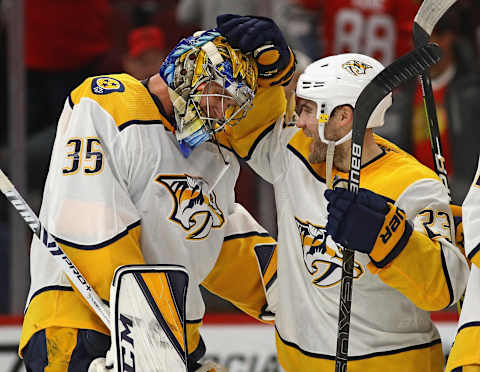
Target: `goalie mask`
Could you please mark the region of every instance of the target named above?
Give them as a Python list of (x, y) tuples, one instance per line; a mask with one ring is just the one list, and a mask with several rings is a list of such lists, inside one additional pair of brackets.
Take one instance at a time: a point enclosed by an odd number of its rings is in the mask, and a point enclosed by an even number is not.
[[(384, 67), (380, 62), (368, 56), (352, 53), (347, 53), (323, 58), (309, 65), (299, 78), (296, 90), (296, 95), (301, 98), (313, 101), (317, 106), (317, 112), (316, 116), (319, 123), (319, 136), (323, 143), (336, 146), (350, 139), (352, 135), (351, 131), (342, 138), (336, 141), (325, 140), (324, 128), (335, 108), (344, 105), (350, 105), (353, 109), (361, 92), (365, 87)], [(368, 122), (367, 128), (383, 126), (385, 113), (392, 103), (392, 94), (390, 93), (377, 105)]]
[[(160, 75), (167, 82), (176, 120), (175, 127), (175, 133), (183, 155), (188, 158), (193, 148), (208, 140), (217, 132), (223, 129), (227, 125), (233, 126), (245, 117), (252, 104), (256, 88), (258, 72), (253, 57), (245, 55), (238, 50), (232, 48), (220, 34), (214, 29), (198, 32), (194, 36), (183, 39), (167, 57), (160, 69)], [(215, 108), (214, 101), (218, 104)]]

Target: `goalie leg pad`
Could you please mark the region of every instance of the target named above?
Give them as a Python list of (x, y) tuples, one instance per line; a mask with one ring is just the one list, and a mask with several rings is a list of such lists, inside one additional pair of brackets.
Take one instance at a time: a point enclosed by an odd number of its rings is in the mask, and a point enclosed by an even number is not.
[(114, 370), (123, 372), (146, 371), (158, 372), (171, 371), (187, 371), (187, 348), (185, 310), (188, 281), (188, 273), (184, 267), (172, 265), (128, 265), (117, 268), (112, 283), (110, 297), (112, 352)]

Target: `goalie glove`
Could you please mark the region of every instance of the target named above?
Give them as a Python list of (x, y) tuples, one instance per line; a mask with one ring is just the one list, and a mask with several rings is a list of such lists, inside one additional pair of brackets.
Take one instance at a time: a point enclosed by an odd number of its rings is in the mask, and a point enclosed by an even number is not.
[(327, 209), (328, 213), (327, 232), (337, 242), (353, 250), (368, 254), (374, 265), (379, 268), (383, 268), (399, 255), (407, 243), (413, 231), (412, 225), (407, 221), (405, 212), (388, 201), (380, 195), (365, 189), (359, 189), (358, 195), (342, 188), (337, 188), (333, 190), (325, 190), (325, 196), (329, 203)]
[(259, 76), (264, 79), (270, 79), (278, 74), (282, 75), (280, 79), (270, 85), (287, 85), (293, 75), (295, 68), (295, 59), (293, 53), (288, 46), (281, 31), (272, 19), (264, 17), (248, 16), (242, 16), (230, 14), (224, 14), (217, 17), (217, 29), (226, 38), (233, 48), (238, 48), (244, 53), (248, 53), (252, 52), (258, 67)]

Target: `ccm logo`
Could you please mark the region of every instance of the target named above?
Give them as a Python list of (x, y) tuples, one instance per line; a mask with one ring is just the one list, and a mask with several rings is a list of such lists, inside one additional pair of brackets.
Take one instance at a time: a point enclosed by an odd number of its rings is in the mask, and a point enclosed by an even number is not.
[(133, 327), (133, 323), (132, 320), (120, 313), (120, 321), (123, 326), (123, 330), (121, 330), (120, 336), (121, 358), (121, 372), (135, 372), (135, 362), (134, 345), (134, 341), (132, 337), (130, 337), (131, 331), (131, 327)]

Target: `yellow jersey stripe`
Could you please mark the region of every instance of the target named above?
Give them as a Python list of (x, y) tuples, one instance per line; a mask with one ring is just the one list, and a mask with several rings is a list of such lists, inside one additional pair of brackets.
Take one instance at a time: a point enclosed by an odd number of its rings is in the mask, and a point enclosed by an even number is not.
[(50, 287), (42, 291), (38, 291), (36, 296), (32, 299), (26, 312), (24, 319), (22, 333), (19, 345), (19, 356), (33, 334), (43, 329), (51, 327), (60, 327), (86, 329), (94, 330), (104, 334), (109, 335), (109, 331), (100, 319), (81, 298), (81, 296), (72, 290), (61, 289), (69, 287)]
[[(384, 352), (379, 352), (361, 356), (349, 357), (348, 372), (378, 371), (388, 369), (389, 372), (402, 372), (408, 370), (431, 372), (441, 372), (443, 368), (443, 356), (440, 338), (431, 342), (427, 343)], [(333, 371), (335, 366), (335, 357), (330, 355), (317, 354), (303, 350), (296, 345), (283, 339), (276, 330), (276, 342), (279, 362), (286, 371)]]

